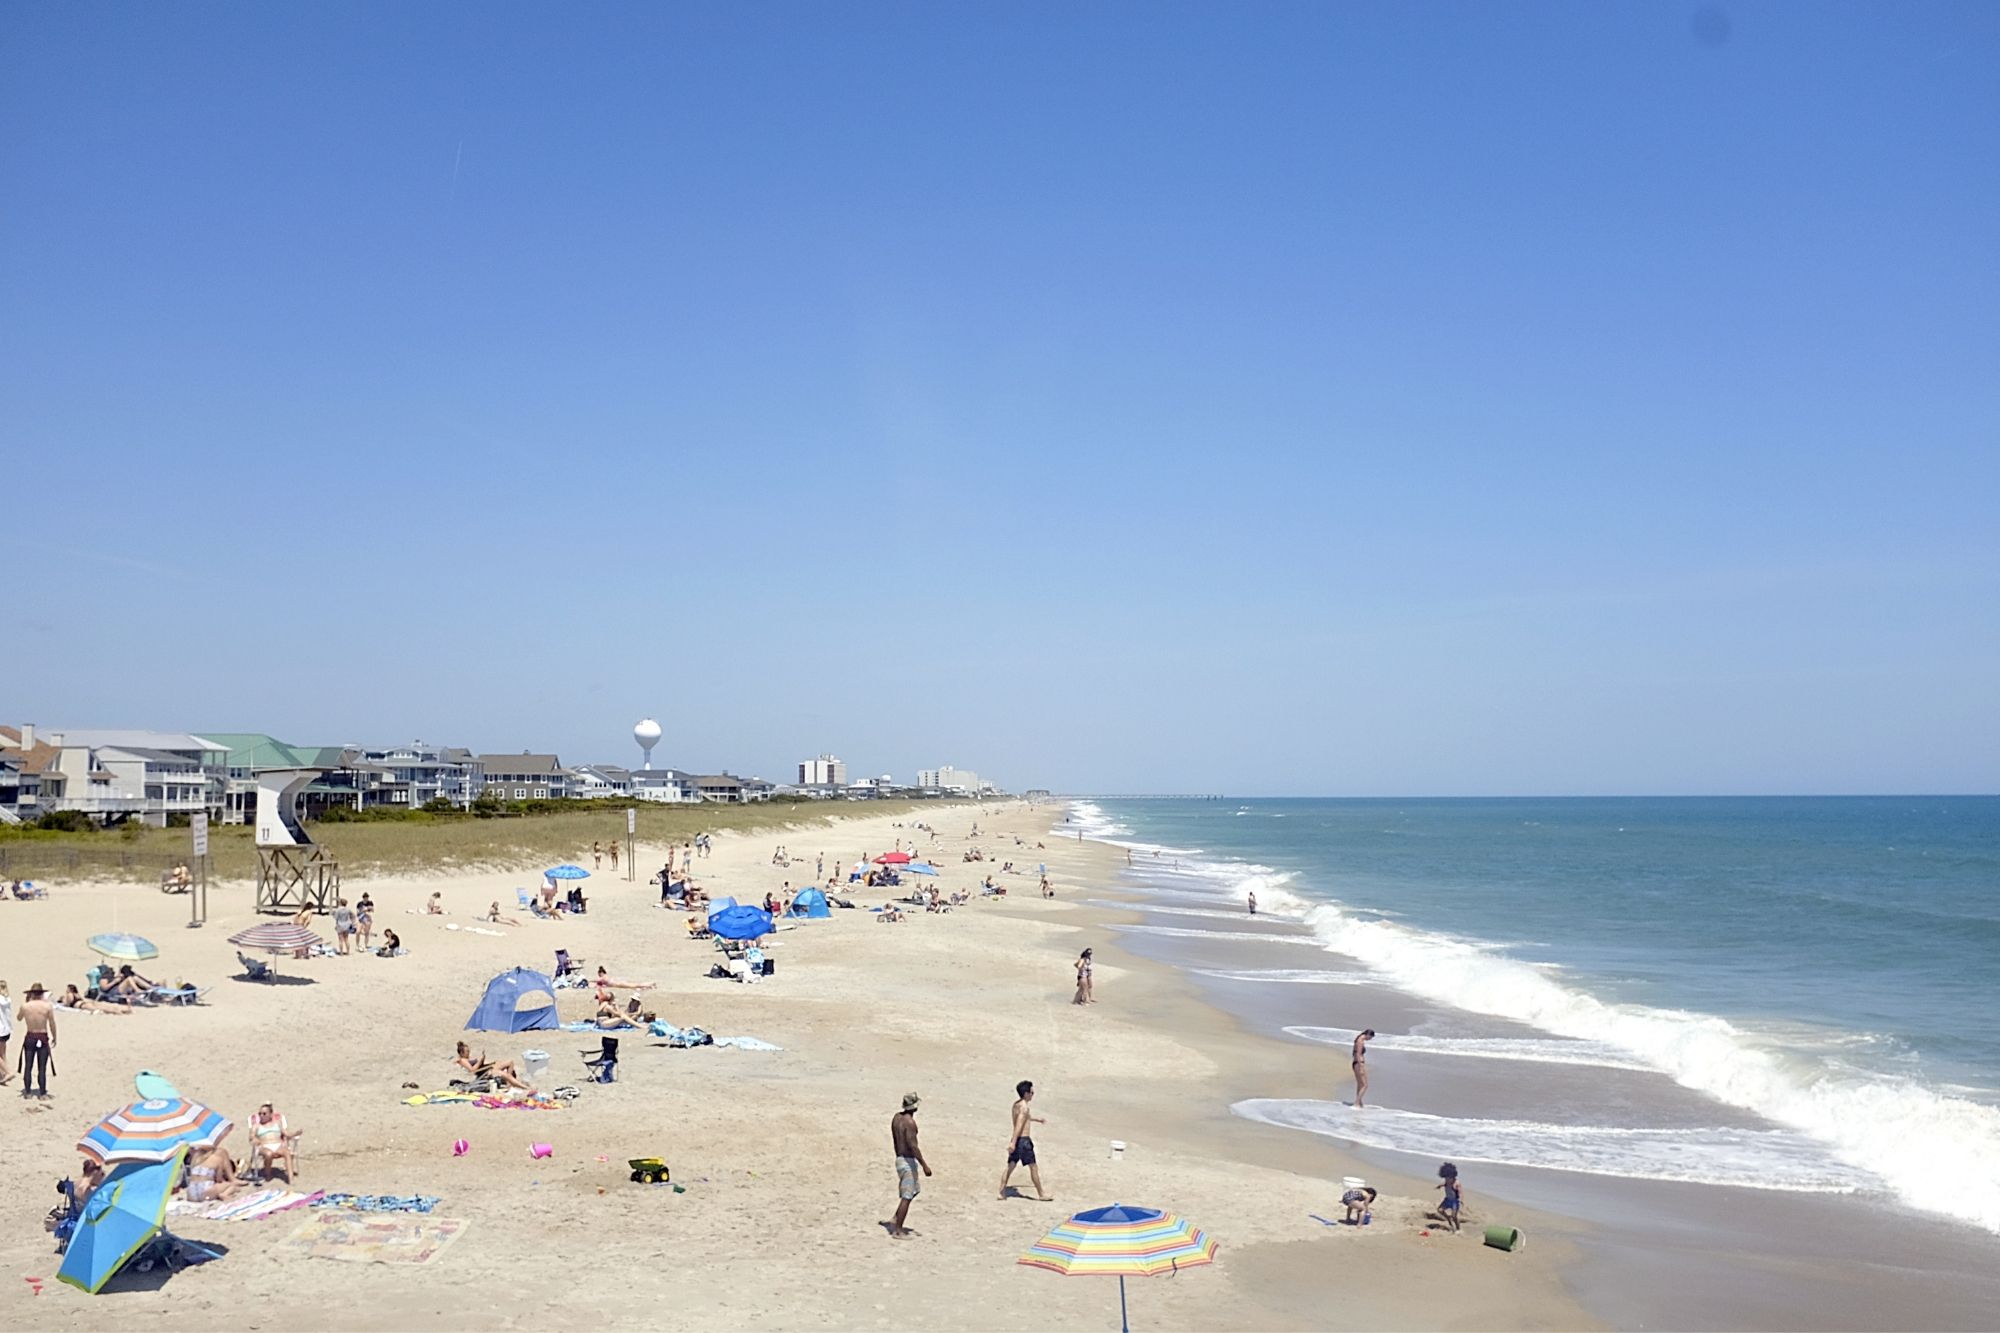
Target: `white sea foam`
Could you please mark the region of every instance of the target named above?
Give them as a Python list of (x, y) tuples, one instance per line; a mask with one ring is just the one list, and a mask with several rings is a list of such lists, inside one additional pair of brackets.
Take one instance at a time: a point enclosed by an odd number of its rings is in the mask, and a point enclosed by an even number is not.
[(1305, 969), (1193, 969), (1196, 974), (1217, 979), (1256, 983), (1352, 985), (1376, 984), (1380, 980), (1365, 972), (1341, 972)]
[[(1124, 910), (1140, 910), (1154, 914), (1195, 917), (1241, 922), (1260, 919), (1251, 917), (1240, 907), (1235, 909), (1182, 907), (1149, 902), (1137, 904), (1113, 902), (1109, 900), (1086, 900), (1092, 905)], [(1279, 918), (1272, 912), (1273, 919), (1286, 919), (1288, 924), (1297, 924), (1296, 918)]]
[[(1905, 1077), (1843, 1069), (1712, 1016), (1607, 1002), (1569, 983), (1559, 969), (1508, 958), (1485, 945), (1362, 916), (1331, 904), (1315, 908), (1306, 918), (1329, 949), (1361, 959), (1393, 985), (1432, 994), (1440, 977), (1449, 977), (1454, 1004), (1464, 1009), (1512, 1018), (1558, 1036), (1594, 1041), (1628, 1053), (1686, 1086), (1810, 1136), (1852, 1170), (1873, 1172), (1913, 1207), (1968, 1219), (2000, 1234), (2000, 1109), (1945, 1094)], [(1455, 1151), (1468, 1156), (1479, 1144), (1470, 1142)]]
[[(1394, 1052), (1588, 1066), (1653, 1072), (1652, 1066), (1630, 1054), (1606, 1043), (1558, 1038), (1460, 1038), (1409, 1034), (1401, 1035), (1379, 1035), (1369, 1041), (1368, 1053)], [(1355, 1030), (1305, 1025), (1285, 1026), (1285, 1033), (1319, 1043), (1348, 1049), (1356, 1035)]]
[(1245, 941), (1318, 947), (1320, 942), (1310, 935), (1293, 933), (1267, 933), (1213, 930), (1150, 925), (1118, 925), (1111, 929), (1130, 933), (1224, 941)]
[(1811, 1138), (1792, 1131), (1736, 1128), (1628, 1128), (1566, 1125), (1514, 1120), (1458, 1119), (1374, 1106), (1359, 1111), (1344, 1103), (1312, 1100), (1254, 1099), (1236, 1103), (1231, 1110), (1247, 1119), (1317, 1133), (1363, 1146), (1461, 1162), (1481, 1162), (1629, 1178), (1719, 1184), (1771, 1190), (1842, 1193), (1881, 1188), (1881, 1182), (1869, 1173), (1836, 1160)]

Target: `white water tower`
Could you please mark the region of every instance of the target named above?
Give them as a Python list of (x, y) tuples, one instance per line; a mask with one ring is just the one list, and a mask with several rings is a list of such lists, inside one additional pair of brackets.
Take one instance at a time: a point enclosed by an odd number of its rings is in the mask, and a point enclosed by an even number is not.
[(643, 769), (651, 770), (651, 752), (661, 738), (663, 730), (653, 718), (645, 718), (636, 724), (633, 731), (634, 738), (641, 747), (644, 755)]

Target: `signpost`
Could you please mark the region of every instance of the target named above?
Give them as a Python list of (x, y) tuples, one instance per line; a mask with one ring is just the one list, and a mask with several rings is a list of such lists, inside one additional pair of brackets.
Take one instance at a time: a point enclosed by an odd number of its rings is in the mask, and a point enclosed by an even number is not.
[(636, 807), (628, 807), (627, 813), (626, 860), (626, 877), (629, 883), (636, 879)]
[(198, 927), (206, 921), (206, 896), (209, 847), (209, 817), (205, 809), (191, 816), (192, 852), (195, 865), (195, 883), (190, 893), (191, 915), (190, 927)]

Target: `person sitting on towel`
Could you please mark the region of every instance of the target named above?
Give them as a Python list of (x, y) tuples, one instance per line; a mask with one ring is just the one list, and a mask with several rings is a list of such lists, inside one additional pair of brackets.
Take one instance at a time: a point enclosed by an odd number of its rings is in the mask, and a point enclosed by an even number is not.
[(489, 1079), (520, 1090), (532, 1091), (531, 1087), (520, 1079), (518, 1069), (513, 1061), (495, 1062), (488, 1060), (484, 1052), (474, 1057), (465, 1041), (457, 1042), (457, 1050), (454, 1063), (465, 1069), (476, 1079)]

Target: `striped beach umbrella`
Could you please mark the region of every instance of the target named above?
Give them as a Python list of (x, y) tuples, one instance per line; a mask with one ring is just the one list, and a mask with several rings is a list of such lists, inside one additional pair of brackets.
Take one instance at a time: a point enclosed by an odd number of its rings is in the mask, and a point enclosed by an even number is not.
[(291, 953), (304, 949), (310, 949), (324, 942), (309, 928), (287, 921), (271, 921), (254, 926), (227, 938), (228, 942), (243, 948), (258, 950), (275, 954)]
[(123, 933), (98, 934), (87, 939), (87, 947), (101, 956), (115, 961), (132, 962), (149, 960), (159, 957), (159, 950), (150, 940), (136, 935)]
[(215, 1110), (183, 1097), (142, 1100), (104, 1118), (77, 1142), (80, 1154), (107, 1166), (122, 1162), (165, 1162), (183, 1147), (202, 1148), (213, 1146), (233, 1128), (232, 1122)]
[(1212, 1264), (1218, 1244), (1183, 1218), (1155, 1209), (1115, 1205), (1079, 1213), (1051, 1230), (1016, 1262), (1065, 1275), (1117, 1275), (1120, 1284), (1121, 1326), (1129, 1333), (1124, 1280), (1127, 1276), (1148, 1277), (1163, 1273), (1176, 1273), (1182, 1268)]

